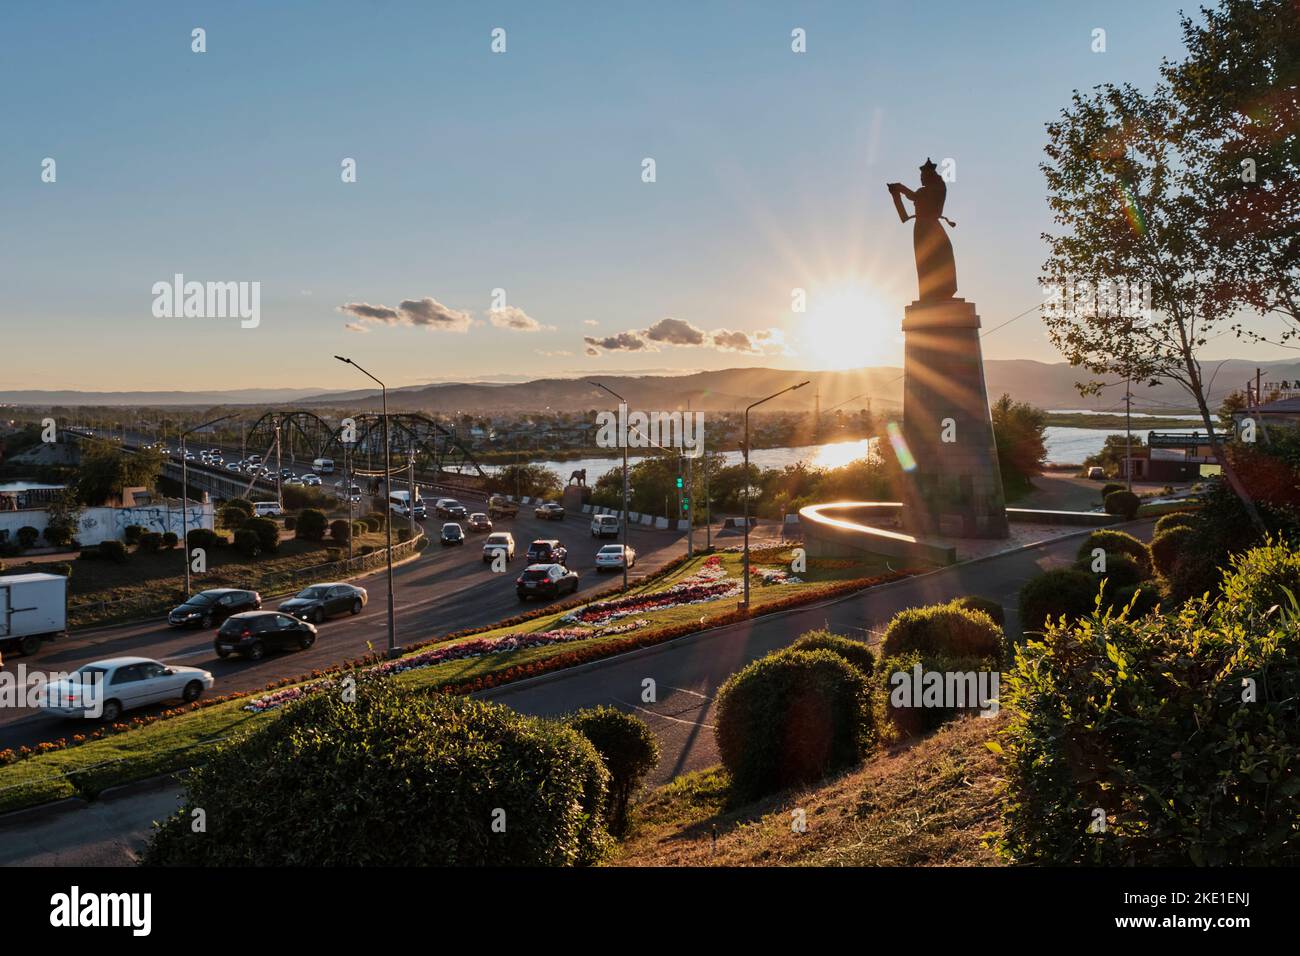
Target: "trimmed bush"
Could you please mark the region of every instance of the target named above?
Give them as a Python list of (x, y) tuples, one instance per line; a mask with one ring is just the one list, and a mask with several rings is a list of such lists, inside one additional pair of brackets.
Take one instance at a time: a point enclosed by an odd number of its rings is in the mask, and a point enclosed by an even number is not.
[(233, 543), (236, 550), (245, 557), (251, 559), (258, 557), (262, 551), (261, 539), (254, 530), (247, 528), (241, 528), (234, 531)]
[(311, 509), (326, 510), (335, 506), (337, 502), (333, 495), (324, 492), (321, 488), (298, 485), (282, 485), (281, 490), (283, 504), (286, 509), (293, 510)]
[(1046, 619), (1056, 620), (1063, 615), (1069, 620), (1074, 620), (1092, 613), (1098, 593), (1098, 580), (1090, 573), (1073, 568), (1050, 570), (1030, 580), (1021, 589), (1019, 603), (1020, 628), (1028, 633), (1042, 630)]
[(1230, 557), (1222, 574), (1220, 603), (1231, 606), (1237, 614), (1250, 618), (1262, 617), (1269, 614), (1276, 607), (1298, 615), (1300, 608), (1293, 605), (1293, 599), (1300, 603), (1300, 552), (1291, 546), (1271, 540), (1261, 546)]
[(300, 513), (294, 530), (296, 537), (308, 540), (319, 541), (324, 538), (327, 525), (326, 517), (322, 511), (312, 508), (308, 508)]
[(1152, 565), (1150, 552), (1146, 544), (1134, 536), (1126, 532), (1110, 529), (1098, 529), (1087, 536), (1080, 546), (1077, 555), (1081, 563), (1086, 561), (1090, 569), (1094, 549), (1101, 548), (1106, 552), (1108, 557), (1115, 554), (1128, 554), (1141, 566), (1145, 575), (1149, 575)]
[(21, 549), (26, 550), (32, 548), (39, 539), (40, 533), (35, 527), (29, 526), (21, 526), (16, 533), (18, 545)]
[(161, 549), (162, 541), (162, 534), (154, 531), (148, 531), (140, 536), (138, 544), (138, 550), (148, 553), (154, 553)]
[(279, 546), (279, 525), (270, 518), (262, 517), (251, 517), (244, 522), (243, 529), (252, 531), (257, 535), (261, 551), (265, 553), (275, 553)]
[(162, 544), (164, 548), (169, 549), (175, 548), (179, 542), (179, 537), (175, 532), (167, 531), (162, 534)]
[(255, 510), (251, 501), (247, 498), (239, 497), (230, 499), (223, 505), (223, 509), (230, 508), (242, 512), (245, 518), (253, 517)]
[[(216, 866), (545, 866), (593, 864), (606, 852), (610, 841), (603, 822), (609, 776), (593, 745), (579, 733), (563, 725), (517, 714), (505, 707), (464, 698), (402, 689), (383, 679), (368, 679), (359, 686), (354, 703), (345, 702), (340, 694), (315, 694), (289, 707), (282, 717), (219, 749), (188, 776), (185, 805), (158, 829), (143, 858), (147, 865)], [(209, 813), (207, 833), (193, 833), (190, 816), (196, 807), (221, 807), (221, 813)]]
[(1172, 576), (1179, 561), (1187, 551), (1195, 533), (1193, 528), (1187, 525), (1172, 525), (1157, 533), (1153, 539), (1150, 548), (1154, 566), (1161, 576), (1168, 578)]
[(1104, 579), (1109, 582), (1109, 590), (1137, 585), (1147, 580), (1151, 575), (1130, 555), (1122, 553), (1107, 553), (1105, 557), (1104, 570), (1093, 572), (1094, 558), (1084, 558), (1077, 562), (1075, 568), (1093, 574), (1098, 581)]
[[(909, 650), (894, 656), (884, 658), (878, 666), (876, 681), (881, 693), (885, 712), (900, 735), (908, 737), (920, 736), (965, 713), (978, 712), (981, 708), (981, 690), (986, 691), (990, 700), (998, 698), (998, 690), (992, 683), (991, 675), (1001, 670), (998, 660), (992, 657), (948, 655)], [(940, 692), (952, 692), (952, 699), (941, 696), (931, 700), (927, 690), (927, 675), (941, 675)]]
[(375, 515), (371, 514), (362, 519), (367, 529), (372, 532), (380, 530), (383, 525), (382, 521)]
[(126, 546), (123, 542), (115, 539), (107, 539), (99, 544), (98, 548), (100, 556), (106, 559), (111, 560), (117, 563), (125, 563), (128, 559), (128, 554)]
[[(252, 517), (251, 510), (238, 507), (231, 503), (222, 507), (218, 515), (217, 523), (219, 527), (229, 530), (233, 530), (243, 527), (244, 523)], [(242, 502), (242, 499), (235, 499)]]
[(1100, 493), (1100, 497), (1103, 504), (1112, 492), (1127, 490), (1126, 485), (1121, 483), (1107, 482), (1101, 486)]
[(743, 797), (756, 797), (774, 791), (819, 780), (829, 773), (858, 763), (876, 740), (869, 682), (863, 674), (841, 656), (829, 651), (788, 650), (756, 661), (731, 676), (718, 692), (715, 733), (722, 762), (730, 774), (734, 792)]
[(352, 528), (352, 523), (346, 519), (337, 519), (329, 523), (329, 533), (332, 540), (341, 544), (346, 544), (350, 539)]
[(1161, 516), (1156, 522), (1154, 529), (1155, 536), (1172, 527), (1192, 527), (1198, 522), (1194, 512), (1173, 512)]
[(842, 657), (866, 676), (870, 676), (873, 672), (875, 664), (875, 656), (865, 643), (835, 634), (827, 630), (816, 630), (804, 633), (791, 645), (790, 650), (828, 650)]
[(1137, 495), (1125, 490), (1113, 492), (1105, 497), (1104, 508), (1107, 514), (1121, 517), (1127, 520), (1132, 520), (1136, 515), (1141, 503)]
[(1160, 589), (1149, 581), (1144, 583), (1115, 588), (1110, 598), (1105, 602), (1109, 605), (1112, 615), (1117, 615), (1126, 610), (1129, 618), (1137, 618), (1147, 615), (1161, 605), (1163, 598)]
[(351, 522), (352, 535), (354, 539), (362, 536), (367, 533), (367, 527), (364, 521), (360, 520), (355, 520)]
[(137, 545), (141, 536), (146, 530), (143, 526), (135, 525), (129, 525), (124, 528), (123, 535), (123, 539), (126, 545)]
[(930, 656), (973, 657), (1001, 660), (1004, 647), (1004, 637), (1000, 627), (985, 613), (948, 604), (906, 609), (896, 614), (886, 629), (881, 650), (882, 656), (892, 657), (911, 651)]
[(366, 556), (374, 553), (376, 549), (371, 545), (362, 545), (356, 553), (361, 556)]
[(224, 546), (228, 540), (211, 529), (197, 528), (189, 531), (187, 537), (187, 551), (196, 548), (201, 548), (209, 550)]
[(91, 547), (89, 548), (83, 548), (79, 553), (78, 560), (97, 560), (103, 557), (102, 553), (99, 551), (98, 547)]
[(293, 531), (296, 529), (297, 521), (297, 517), (294, 515), (288, 515), (284, 517), (283, 521), (285, 529), (289, 531)]
[(331, 562), (339, 561), (343, 559), (344, 553), (342, 549), (337, 547), (327, 547), (326, 552), (327, 560)]
[(952, 604), (960, 608), (982, 612), (986, 614), (1000, 627), (1005, 626), (1005, 610), (1001, 604), (991, 599), (978, 596), (966, 596), (953, 600)]
[(631, 799), (640, 787), (646, 775), (658, 764), (660, 753), (656, 738), (643, 720), (612, 707), (602, 705), (579, 711), (567, 719), (566, 723), (590, 742), (597, 752), (610, 776), (605, 815), (610, 832), (619, 837), (626, 834), (628, 821), (628, 809)]

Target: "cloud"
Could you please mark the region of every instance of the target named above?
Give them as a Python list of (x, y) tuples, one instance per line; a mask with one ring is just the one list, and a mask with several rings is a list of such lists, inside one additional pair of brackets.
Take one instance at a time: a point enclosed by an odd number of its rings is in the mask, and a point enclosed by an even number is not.
[(587, 355), (594, 355), (599, 354), (599, 350), (612, 351), (640, 351), (650, 348), (639, 332), (633, 330), (602, 338), (584, 337), (584, 343), (588, 346)]
[[(388, 325), (401, 325), (416, 326), (465, 333), (474, 322), (470, 313), (450, 309), (429, 296), (418, 300), (410, 299), (402, 300), (396, 309), (385, 305), (351, 302), (338, 307), (339, 311), (358, 319), (360, 323), (380, 323)], [(350, 323), (344, 327), (355, 332), (363, 329), (359, 323)]]
[(572, 356), (572, 352), (568, 350), (549, 350), (535, 349), (535, 354), (545, 357), (551, 357)]
[(376, 321), (391, 324), (399, 322), (399, 314), (397, 310), (381, 305), (371, 305), (367, 303), (348, 303), (338, 307), (339, 311), (353, 316), (364, 321)]
[(782, 330), (774, 328), (757, 330), (751, 333), (741, 330), (716, 329), (710, 333), (711, 345), (720, 351), (750, 354), (773, 353), (788, 353)]
[(706, 335), (704, 331), (683, 320), (672, 318), (663, 318), (644, 331), (646, 338), (653, 342), (662, 343), (679, 346), (697, 346), (704, 343)]
[(347, 323), (344, 326), (345, 330), (358, 333), (367, 333), (372, 330), (368, 327), (359, 323)]
[(589, 320), (584, 320), (583, 324), (585, 325), (594, 327), (599, 325), (599, 320), (587, 319)]
[(553, 331), (553, 327), (544, 326), (534, 318), (528, 315), (520, 308), (512, 306), (508, 306), (498, 309), (489, 310), (489, 319), (494, 326), (515, 331), (526, 332), (538, 332), (544, 329)]

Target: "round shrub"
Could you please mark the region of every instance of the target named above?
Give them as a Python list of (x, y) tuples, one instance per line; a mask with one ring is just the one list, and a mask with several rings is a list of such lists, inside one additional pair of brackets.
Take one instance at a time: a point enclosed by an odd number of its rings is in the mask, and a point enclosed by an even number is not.
[(35, 527), (29, 526), (23, 526), (18, 529), (16, 535), (19, 547), (25, 550), (32, 548), (36, 543), (41, 533)]
[(72, 527), (62, 523), (54, 523), (46, 526), (43, 530), (42, 535), (51, 546), (58, 547), (67, 546), (72, 540)]
[(1100, 493), (1100, 497), (1103, 504), (1112, 492), (1127, 490), (1125, 485), (1120, 483), (1108, 482), (1101, 486)]
[(258, 557), (262, 551), (261, 541), (258, 535), (253, 529), (241, 528), (234, 531), (233, 543), (236, 550), (245, 557), (250, 559)]
[(978, 596), (964, 596), (952, 602), (955, 606), (969, 610), (980, 611), (986, 614), (1000, 627), (1005, 626), (1005, 610), (999, 602), (991, 599)]
[(195, 548), (202, 548), (206, 550), (211, 550), (223, 546), (228, 542), (226, 538), (207, 528), (197, 528), (189, 531), (187, 535), (187, 547), (190, 551)]
[(817, 630), (804, 633), (791, 646), (791, 650), (828, 650), (841, 656), (866, 676), (871, 676), (875, 665), (875, 657), (867, 645), (861, 642), (832, 633), (826, 630)]
[(100, 556), (106, 559), (119, 563), (125, 563), (128, 558), (128, 554), (126, 546), (123, 542), (115, 539), (107, 539), (99, 544), (98, 548)]
[(1220, 603), (1247, 617), (1261, 617), (1268, 614), (1275, 606), (1299, 616), (1300, 613), (1300, 561), (1300, 551), (1283, 543), (1270, 540), (1265, 544), (1229, 558), (1222, 574)]
[(360, 520), (355, 520), (351, 522), (351, 527), (353, 538), (361, 537), (367, 533), (367, 527), (364, 521)]
[(261, 551), (265, 553), (275, 553), (279, 546), (279, 527), (276, 522), (269, 518), (263, 517), (253, 517), (246, 520), (242, 529), (252, 531), (258, 538)]
[(341, 544), (346, 544), (350, 539), (352, 527), (352, 523), (346, 519), (337, 519), (329, 523), (329, 533), (332, 540)]
[(179, 541), (178, 535), (172, 531), (167, 531), (162, 534), (162, 546), (167, 549), (172, 549), (176, 547)]
[(319, 541), (323, 539), (327, 525), (326, 515), (321, 511), (313, 508), (307, 508), (300, 513), (294, 530), (296, 537), (308, 540)]
[[(253, 516), (250, 511), (236, 506), (231, 503), (222, 507), (218, 515), (217, 526), (230, 530), (238, 529)], [(244, 499), (235, 499), (241, 501)]]
[(297, 516), (293, 515), (289, 515), (284, 517), (283, 521), (285, 529), (289, 531), (295, 531), (297, 524)]
[(1107, 514), (1121, 517), (1127, 520), (1131, 520), (1136, 516), (1141, 502), (1137, 495), (1125, 490), (1113, 492), (1105, 497), (1104, 508)]
[(374, 553), (376, 549), (371, 545), (364, 545), (356, 552), (361, 556), (366, 556)]
[(143, 526), (135, 525), (129, 525), (124, 528), (123, 537), (125, 544), (130, 545), (137, 545), (141, 536), (146, 530)]
[[(254, 509), (252, 502), (246, 498), (240, 497), (228, 500), (223, 506), (223, 511), (228, 508), (241, 512), (245, 518), (253, 517)], [(239, 527), (243, 521), (231, 526), (234, 527)]]
[(829, 773), (859, 762), (876, 739), (868, 678), (837, 654), (827, 651), (789, 650), (757, 660), (730, 677), (718, 693), (715, 733), (723, 766), (729, 771), (735, 792), (745, 797), (755, 797), (792, 786), (816, 781)]
[(342, 560), (344, 553), (342, 549), (337, 547), (326, 547), (326, 554), (327, 560), (333, 562)]
[(895, 615), (886, 629), (881, 650), (882, 656), (896, 656), (911, 650), (924, 655), (1002, 659), (1004, 636), (999, 626), (985, 613), (948, 604), (906, 609)]
[(1090, 573), (1074, 568), (1052, 569), (1032, 579), (1022, 587), (1019, 600), (1020, 627), (1027, 632), (1041, 631), (1047, 619), (1056, 620), (1063, 615), (1070, 621), (1089, 614), (1093, 611), (1098, 591), (1098, 580)]
[(148, 531), (140, 536), (138, 544), (139, 550), (148, 553), (154, 553), (161, 549), (162, 541), (162, 534), (154, 531)]
[[(143, 858), (147, 865), (220, 866), (531, 866), (591, 864), (606, 852), (610, 843), (603, 821), (609, 775), (590, 741), (564, 725), (521, 715), (499, 705), (397, 687), (388, 680), (361, 681), (353, 704), (336, 693), (318, 693), (290, 706), (280, 718), (238, 740), (223, 745), (187, 778), (186, 804), (158, 829)], [(196, 807), (222, 809), (208, 814), (207, 833), (192, 833), (191, 814)]]
[(648, 773), (658, 764), (660, 753), (656, 738), (643, 720), (612, 707), (602, 705), (578, 711), (566, 720), (567, 724), (593, 744), (610, 776), (605, 814), (610, 833), (620, 837), (627, 832), (629, 803)]
[(1149, 573), (1131, 555), (1122, 553), (1106, 553), (1103, 570), (1092, 571), (1096, 559), (1086, 557), (1077, 562), (1075, 568), (1091, 573), (1098, 579), (1106, 579), (1109, 583), (1109, 590), (1133, 586), (1149, 579)]
[(1160, 575), (1167, 578), (1173, 575), (1176, 566), (1181, 558), (1186, 552), (1195, 533), (1193, 528), (1187, 525), (1171, 525), (1158, 532), (1152, 540), (1150, 548), (1153, 564)]
[(79, 552), (78, 560), (97, 560), (103, 557), (97, 546), (96, 547), (84, 548)]
[(379, 531), (382, 527), (382, 520), (377, 516), (373, 514), (366, 516), (363, 520), (368, 530), (372, 532)]
[(1143, 570), (1144, 574), (1149, 574), (1152, 565), (1150, 552), (1146, 544), (1134, 536), (1126, 532), (1110, 529), (1099, 529), (1089, 534), (1080, 545), (1077, 556), (1081, 563), (1086, 561), (1090, 570), (1094, 550), (1099, 548), (1106, 552), (1109, 565), (1109, 556), (1117, 554), (1125, 554), (1131, 556)]
[(1154, 529), (1156, 535), (1170, 528), (1177, 527), (1192, 527), (1198, 522), (1194, 512), (1173, 512), (1161, 516), (1156, 522)]
[[(886, 714), (900, 735), (907, 737), (920, 736), (963, 714), (979, 711), (985, 702), (981, 699), (986, 692), (990, 701), (998, 697), (990, 675), (1001, 672), (998, 660), (988, 657), (925, 653), (910, 649), (897, 655), (883, 658), (878, 666), (876, 679)], [(939, 686), (945, 693), (950, 687), (954, 698), (949, 700), (942, 696), (935, 700), (927, 699), (926, 675), (941, 674), (944, 681)]]
[(1117, 615), (1132, 604), (1127, 616), (1132, 619), (1150, 614), (1161, 604), (1162, 596), (1160, 589), (1148, 582), (1125, 586), (1106, 590), (1110, 597), (1102, 603), (1109, 603), (1112, 615)]

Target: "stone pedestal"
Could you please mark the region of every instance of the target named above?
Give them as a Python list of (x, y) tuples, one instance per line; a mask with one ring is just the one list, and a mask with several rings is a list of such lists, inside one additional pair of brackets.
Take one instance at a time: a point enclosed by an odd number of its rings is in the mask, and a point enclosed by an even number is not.
[(580, 514), (587, 495), (588, 488), (574, 484), (570, 484), (564, 489), (560, 503), (568, 514)]
[(1002, 539), (1009, 534), (1002, 486), (987, 397), (979, 336), (980, 321), (974, 304), (955, 298), (929, 303), (915, 302), (906, 307), (903, 325), (905, 339), (903, 435), (915, 465), (906, 475), (906, 524), (914, 533)]

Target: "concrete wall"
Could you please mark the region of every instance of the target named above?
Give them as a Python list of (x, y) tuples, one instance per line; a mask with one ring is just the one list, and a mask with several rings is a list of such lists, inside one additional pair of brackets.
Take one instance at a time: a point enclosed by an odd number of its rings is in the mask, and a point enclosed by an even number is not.
[[(164, 504), (127, 508), (96, 507), (83, 509), (76, 538), (85, 547), (110, 539), (122, 540), (127, 526), (136, 525), (161, 533), (171, 530), (179, 537), (182, 533), (182, 515), (178, 501), (169, 508)], [(18, 528), (30, 525), (42, 533), (48, 523), (48, 513), (44, 510), (0, 511), (0, 532), (8, 531), (7, 540), (16, 540)], [(191, 501), (189, 505), (188, 525), (190, 529), (201, 527), (210, 529), (214, 528), (214, 509), (211, 503), (200, 503)], [(42, 538), (39, 545), (45, 546)]]

